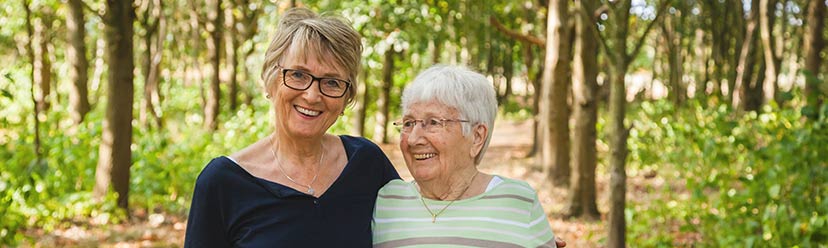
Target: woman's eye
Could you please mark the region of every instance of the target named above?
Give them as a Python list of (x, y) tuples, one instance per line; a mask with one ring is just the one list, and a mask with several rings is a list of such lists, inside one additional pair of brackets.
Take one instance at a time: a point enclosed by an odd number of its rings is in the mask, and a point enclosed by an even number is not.
[(429, 119), (428, 122), (429, 125), (432, 126), (441, 126), (442, 122), (441, 120), (437, 119)]
[(342, 88), (342, 87), (338, 81), (333, 79), (329, 79), (327, 80), (323, 80), (322, 82), (324, 87), (330, 88), (333, 89), (337, 89)]
[(305, 74), (302, 72), (298, 71), (294, 71), (290, 73), (289, 76), (295, 79), (301, 79), (305, 78)]

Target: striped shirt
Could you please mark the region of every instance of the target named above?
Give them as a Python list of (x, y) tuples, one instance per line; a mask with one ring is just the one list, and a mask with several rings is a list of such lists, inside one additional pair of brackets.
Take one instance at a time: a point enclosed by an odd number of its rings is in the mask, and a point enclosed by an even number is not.
[[(554, 236), (546, 216), (534, 190), (525, 182), (503, 177), (503, 181), (480, 195), (456, 201), (436, 217), (436, 222), (432, 224), (432, 216), (423, 205), (420, 194), (413, 182), (407, 183), (399, 179), (390, 181), (379, 191), (373, 221), (373, 239), (374, 247), (524, 247), (555, 247)], [(440, 201), (424, 198), (425, 203), (435, 214), (451, 201)]]

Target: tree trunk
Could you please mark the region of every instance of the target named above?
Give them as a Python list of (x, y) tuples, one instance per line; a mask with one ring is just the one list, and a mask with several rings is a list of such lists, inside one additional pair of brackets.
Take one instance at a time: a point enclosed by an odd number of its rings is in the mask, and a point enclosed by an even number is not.
[(781, 99), (778, 93), (778, 79), (780, 60), (775, 53), (774, 43), (771, 36), (773, 31), (774, 16), (773, 12), (776, 2), (775, 0), (759, 0), (759, 10), (760, 32), (761, 39), (765, 64), (765, 83), (764, 81), (765, 92), (768, 98), (774, 100), (781, 105)]
[(756, 40), (756, 31), (758, 12), (753, 8), (747, 20), (745, 35), (741, 46), (739, 60), (737, 68), (737, 78), (736, 76), (734, 91), (739, 93), (732, 96), (732, 106), (735, 107), (743, 106), (742, 102), (744, 99), (745, 95), (753, 70), (753, 64), (754, 60), (752, 55), (755, 49), (753, 46)]
[[(756, 34), (760, 17), (759, 5), (759, 1), (754, 1), (751, 8), (751, 12), (748, 19), (746, 39), (744, 41), (746, 48), (742, 47), (742, 52), (746, 52), (744, 63), (739, 65), (744, 65), (741, 79), (737, 80), (742, 84), (739, 90), (739, 104), (741, 110), (748, 111), (755, 111), (759, 109), (763, 101), (763, 83), (765, 75), (765, 70), (766, 64), (763, 63), (764, 56), (757, 56), (757, 51), (759, 39)], [(760, 70), (756, 71), (756, 63), (761, 63)]]
[(614, 30), (611, 34), (614, 51), (607, 56), (612, 60), (609, 77), (610, 81), (609, 118), (608, 122), (610, 156), (609, 161), (610, 183), (610, 207), (607, 225), (609, 229), (607, 246), (611, 248), (625, 247), (626, 221), (625, 222), (626, 180), (625, 166), (627, 154), (627, 139), (629, 130), (625, 126), (624, 122), (626, 111), (626, 99), (625, 74), (628, 68), (627, 41), (628, 31), (629, 11), (631, 7), (631, 1), (627, 0), (619, 3), (619, 8), (613, 11), (617, 22)]
[(708, 80), (706, 76), (707, 61), (707, 57), (706, 51), (708, 50), (705, 43), (705, 31), (700, 28), (696, 28), (694, 35), (693, 53), (695, 54), (695, 75), (694, 73), (695, 86), (694, 97), (698, 99), (704, 99), (704, 94), (697, 94), (704, 91), (698, 91), (702, 88), (705, 87)]
[[(106, 55), (106, 40), (104, 36), (99, 35), (95, 42), (95, 46), (93, 50), (95, 50), (94, 56), (94, 67), (91, 79), (90, 86), (90, 90), (92, 90), (92, 97), (90, 97), (90, 109), (93, 109), (96, 104), (100, 98), (101, 90), (100, 90), (103, 79), (103, 73), (105, 68), (105, 64), (104, 59)], [(105, 29), (105, 25), (99, 22), (98, 26), (99, 30)]]
[(149, 118), (153, 119), (158, 127), (161, 128), (162, 124), (160, 116), (155, 110), (156, 103), (160, 104), (160, 100), (158, 86), (160, 75), (160, 64), (162, 56), (163, 42), (162, 32), (163, 12), (161, 1), (157, 0), (147, 1), (142, 17), (141, 23), (146, 32), (144, 36), (144, 47), (145, 47), (142, 65), (142, 70), (145, 82), (143, 93), (143, 103), (141, 107), (139, 121), (148, 128), (150, 125)]
[(38, 111), (43, 113), (47, 112), (50, 107), (51, 83), (51, 72), (52, 68), (49, 51), (50, 33), (50, 26), (51, 22), (42, 17), (34, 20), (34, 36), (32, 40), (34, 47), (34, 52), (35, 56), (34, 65), (35, 74), (34, 81), (37, 86), (36, 97)]
[(238, 96), (239, 92), (238, 88), (237, 73), (239, 63), (237, 50), (238, 52), (240, 40), (238, 40), (239, 34), (235, 28), (237, 21), (233, 14), (233, 8), (229, 8), (224, 11), (225, 19), (225, 25), (228, 29), (226, 33), (225, 38), (227, 43), (226, 48), (227, 80), (228, 98), (230, 110), (234, 112), (238, 109)]
[[(367, 104), (369, 101), (368, 84), (368, 74), (367, 70), (363, 70), (360, 74), (360, 80), (356, 89), (350, 89), (353, 90), (357, 90), (356, 98), (354, 102), (353, 112), (353, 116), (351, 134), (358, 136), (365, 136), (365, 122), (367, 111)], [(361, 68), (368, 68), (366, 65)]]
[(86, 45), (84, 40), (86, 36), (84, 25), (85, 24), (82, 1), (80, 0), (67, 0), (69, 15), (66, 19), (69, 46), (66, 51), (67, 61), (72, 67), (69, 71), (69, 79), (72, 83), (69, 94), (70, 116), (76, 125), (82, 123), (85, 116), (90, 110), (88, 95), (88, 74), (89, 62), (86, 56)]
[[(590, 220), (598, 220), (600, 216), (596, 202), (597, 195), (595, 181), (595, 172), (597, 161), (596, 141), (597, 137), (596, 125), (597, 121), (597, 103), (595, 98), (598, 87), (597, 83), (598, 67), (597, 63), (598, 53), (597, 39), (591, 29), (594, 24), (585, 16), (594, 12), (584, 6), (596, 6), (596, 0), (579, 0), (574, 3), (579, 14), (573, 18), (575, 22), (575, 40), (573, 68), (573, 108), (574, 126), (572, 142), (572, 159), (571, 163), (573, 170), (569, 192), (570, 198), (565, 214), (569, 217), (578, 217), (582, 216)], [(581, 2), (590, 1), (585, 4)]]
[(565, 186), (569, 184), (570, 169), (569, 164), (569, 130), (568, 125), (569, 113), (567, 101), (567, 96), (569, 92), (569, 82), (567, 78), (569, 70), (570, 45), (569, 41), (568, 12), (568, 0), (550, 0), (548, 4), (546, 55), (539, 110), (543, 127), (542, 131), (541, 162), (548, 180), (556, 186)]
[(33, 116), (35, 140), (34, 141), (34, 152), (36, 156), (35, 164), (39, 164), (42, 159), (42, 154), (40, 132), (40, 125), (39, 114), (40, 112), (37, 106), (38, 105), (37, 96), (35, 92), (36, 86), (36, 56), (34, 50), (33, 42), (35, 34), (32, 22), (33, 22), (32, 12), (28, 0), (21, 0), (25, 13), (26, 18), (25, 23), (27, 33), (26, 50), (28, 58), (32, 66), (30, 73), (30, 77), (32, 81), (31, 93), (33, 106)]
[(389, 120), (390, 91), (393, 84), (393, 73), (395, 69), (394, 60), (394, 46), (392, 45), (385, 51), (383, 68), (382, 73), (382, 84), (380, 93), (377, 98), (377, 108), (378, 110), (375, 115), (376, 124), (373, 139), (387, 145), (389, 142), (387, 134), (387, 127)]
[(724, 74), (728, 83), (728, 93), (726, 100), (731, 100), (734, 94), (736, 72), (735, 68), (738, 63), (738, 55), (736, 51), (738, 46), (744, 38), (744, 34), (741, 32), (733, 32), (730, 30), (743, 30), (745, 25), (744, 22), (744, 8), (740, 1), (727, 1), (725, 2), (731, 6), (726, 7), (726, 25), (716, 24), (718, 25), (726, 27), (727, 44), (728, 44), (726, 52), (726, 74)]
[(107, 9), (105, 19), (105, 36), (107, 40), (108, 84), (109, 92), (107, 96), (106, 118), (103, 123), (102, 139), (99, 151), (99, 159), (96, 171), (96, 182), (94, 194), (97, 199), (103, 199), (111, 183), (118, 196), (117, 205), (129, 214), (128, 202), (129, 196), (129, 184), (131, 160), (131, 151), (130, 147), (132, 138), (133, 74), (134, 65), (133, 56), (133, 24), (135, 16), (131, 1), (120, 1), (110, 0), (106, 2)]
[(825, 100), (826, 92), (822, 91), (828, 88), (828, 82), (820, 80), (819, 74), (822, 63), (822, 59), (820, 55), (825, 46), (825, 40), (823, 36), (825, 25), (826, 6), (818, 1), (811, 1), (808, 8), (806, 29), (804, 37), (804, 45), (803, 52), (805, 55), (805, 66), (804, 70), (805, 82), (805, 93), (807, 101), (807, 106), (809, 106), (813, 112), (808, 116), (814, 119), (819, 119), (819, 108)]
[(668, 72), (668, 84), (671, 91), (669, 95), (675, 106), (679, 106), (683, 104), (686, 95), (683, 87), (681, 83), (682, 68), (681, 53), (681, 34), (676, 30), (677, 22), (671, 15), (667, 15), (661, 26), (664, 34), (665, 44), (667, 52), (668, 64), (669, 68)]
[(211, 40), (207, 43), (208, 53), (208, 59), (210, 63), (212, 73), (208, 87), (204, 111), (205, 111), (205, 120), (204, 125), (210, 130), (218, 130), (218, 117), (220, 109), (220, 104), (221, 93), (220, 86), (221, 82), (220, 73), (221, 67), (220, 67), (223, 33), (223, 13), (221, 4), (222, 0), (213, 0), (208, 2), (209, 8), (215, 8), (208, 14), (210, 22), (207, 26), (207, 30)]

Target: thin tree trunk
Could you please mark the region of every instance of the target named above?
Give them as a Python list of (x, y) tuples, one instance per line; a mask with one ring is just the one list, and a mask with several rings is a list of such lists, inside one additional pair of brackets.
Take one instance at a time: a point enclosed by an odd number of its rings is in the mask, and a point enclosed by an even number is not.
[(161, 128), (161, 123), (159, 114), (155, 110), (155, 102), (158, 102), (158, 87), (161, 55), (163, 47), (160, 43), (163, 39), (160, 32), (162, 19), (162, 13), (163, 9), (159, 0), (145, 1), (144, 11), (142, 17), (141, 24), (145, 30), (144, 40), (144, 45), (145, 49), (142, 64), (142, 70), (145, 82), (143, 93), (143, 103), (141, 107), (139, 121), (147, 127), (150, 127), (149, 118), (153, 119), (159, 128)]
[(237, 21), (233, 14), (233, 8), (228, 8), (224, 11), (225, 19), (225, 25), (228, 29), (225, 36), (226, 42), (227, 42), (226, 49), (227, 78), (228, 98), (230, 110), (234, 111), (238, 109), (238, 94), (239, 94), (237, 77), (238, 65), (238, 57), (239, 41), (238, 39), (239, 35), (235, 28)]
[(164, 43), (167, 33), (167, 22), (164, 13), (164, 6), (162, 0), (154, 0), (159, 12), (158, 18), (159, 26), (158, 33), (153, 44), (153, 49), (154, 53), (152, 58), (149, 76), (148, 79), (149, 84), (154, 88), (151, 94), (152, 106), (154, 110), (152, 113), (157, 125), (159, 129), (163, 128), (163, 117), (160, 111), (156, 111), (155, 108), (161, 109), (161, 106), (164, 100), (160, 85), (161, 81), (160, 79), (161, 65), (163, 57)]
[[(356, 99), (354, 102), (351, 134), (358, 136), (364, 136), (365, 132), (365, 122), (367, 111), (367, 104), (369, 101), (368, 84), (368, 74), (367, 70), (363, 70), (360, 74), (360, 80), (356, 89), (350, 89), (353, 90), (357, 90)], [(361, 68), (368, 68), (366, 65)]]
[(207, 26), (210, 39), (207, 44), (208, 52), (208, 59), (210, 63), (212, 73), (208, 87), (205, 105), (204, 109), (205, 113), (205, 120), (204, 125), (210, 130), (218, 130), (218, 117), (220, 109), (220, 104), (221, 92), (220, 87), (221, 81), (220, 74), (221, 66), (220, 68), (223, 33), (223, 21), (222, 0), (213, 0), (207, 5), (211, 8), (215, 8), (208, 14), (211, 24)]
[(772, 35), (774, 19), (773, 9), (776, 3), (776, 0), (759, 0), (759, 10), (760, 32), (761, 39), (765, 64), (765, 79), (764, 86), (766, 87), (765, 92), (768, 98), (774, 100), (779, 104), (781, 104), (781, 100), (778, 93), (778, 82), (777, 82), (780, 60), (775, 54), (774, 43), (771, 36)]
[(546, 55), (539, 110), (541, 118), (542, 130), (541, 163), (548, 180), (556, 186), (568, 186), (570, 173), (569, 162), (569, 130), (568, 126), (569, 112), (567, 102), (567, 96), (569, 92), (569, 83), (566, 79), (569, 69), (570, 45), (568, 35), (569, 28), (567, 23), (568, 17), (568, 0), (550, 0), (548, 4)]
[(377, 98), (377, 108), (378, 110), (375, 115), (376, 124), (374, 131), (374, 140), (387, 145), (389, 142), (387, 134), (387, 127), (389, 120), (390, 90), (393, 85), (393, 73), (395, 69), (394, 60), (394, 47), (393, 44), (385, 53), (382, 74), (382, 84), (380, 93)]
[(743, 30), (745, 25), (744, 22), (744, 8), (740, 1), (726, 1), (726, 3), (731, 5), (725, 9), (727, 25), (717, 24), (721, 26), (726, 26), (727, 45), (726, 56), (726, 66), (724, 76), (726, 76), (728, 91), (726, 100), (731, 100), (734, 94), (736, 73), (735, 67), (738, 63), (738, 54), (736, 51), (738, 46), (743, 38), (744, 34), (741, 32), (733, 32), (730, 30)]
[[(106, 42), (105, 37), (99, 36), (95, 43), (94, 65), (94, 69), (92, 75), (90, 85), (90, 89), (94, 92), (90, 98), (90, 109), (94, 108), (94, 106), (100, 98), (101, 90), (100, 90), (103, 78), (103, 73), (105, 68), (105, 64)], [(98, 26), (101, 31), (106, 26), (101, 23)]]
[(706, 75), (707, 61), (706, 51), (708, 50), (705, 43), (705, 31), (700, 28), (696, 28), (694, 40), (693, 49), (695, 56), (695, 71), (694, 75), (695, 85), (696, 89), (694, 93), (694, 97), (698, 99), (703, 99), (705, 94), (697, 94), (704, 91), (699, 91), (700, 88), (706, 87), (707, 79)]
[(81, 0), (67, 0), (68, 6), (69, 16), (67, 16), (66, 21), (69, 44), (66, 51), (67, 61), (72, 67), (69, 71), (69, 79), (72, 83), (69, 94), (70, 116), (77, 125), (83, 122), (85, 116), (90, 110), (90, 106), (88, 98), (88, 74), (89, 62), (86, 55), (86, 45), (84, 40), (86, 36), (84, 25), (85, 23), (83, 10), (83, 6)]
[[(760, 53), (757, 57), (759, 38), (756, 34), (761, 13), (758, 0), (752, 3), (750, 16), (748, 20), (748, 28), (749, 33), (744, 41), (748, 45), (747, 56), (745, 59), (743, 77), (741, 81), (742, 85), (739, 91), (739, 95), (740, 99), (739, 104), (740, 108), (745, 111), (757, 111), (762, 104), (763, 100), (763, 81), (764, 83), (766, 64), (763, 62), (764, 58)], [(756, 63), (761, 63), (760, 70), (756, 71)]]
[(827, 83), (820, 80), (819, 74), (822, 63), (822, 59), (820, 55), (825, 46), (825, 40), (823, 36), (825, 25), (826, 6), (818, 1), (812, 1), (809, 5), (808, 10), (803, 52), (805, 55), (805, 66), (804, 70), (805, 82), (805, 93), (808, 105), (811, 109), (814, 112), (808, 116), (818, 120), (819, 108), (825, 100), (826, 92), (821, 92), (820, 87), (820, 83), (824, 87)]
[(751, 57), (755, 48), (752, 47), (756, 39), (755, 35), (756, 31), (758, 11), (752, 9), (749, 17), (748, 17), (745, 34), (745, 37), (741, 46), (739, 60), (737, 68), (737, 78), (736, 76), (734, 91), (739, 93), (732, 96), (732, 106), (737, 107), (742, 106), (742, 102), (745, 96), (746, 88), (745, 88), (750, 82), (751, 75), (753, 70), (753, 61), (756, 61)]
[(506, 59), (503, 60), (503, 67), (504, 71), (503, 74), (505, 78), (505, 90), (501, 96), (502, 101), (508, 101), (512, 93), (512, 79), (514, 75), (514, 69), (513, 62), (514, 64), (513, 55), (513, 50), (514, 42), (510, 41), (507, 41), (507, 45), (505, 57)]
[(107, 40), (107, 57), (109, 62), (108, 73), (108, 84), (109, 92), (107, 96), (106, 118), (103, 123), (102, 139), (99, 151), (99, 159), (96, 171), (96, 182), (94, 190), (94, 194), (97, 199), (103, 199), (111, 183), (118, 196), (117, 205), (129, 214), (128, 202), (129, 196), (129, 180), (130, 176), (132, 127), (133, 83), (134, 56), (133, 51), (133, 24), (135, 16), (131, 1), (107, 1), (107, 13), (104, 18), (106, 23), (105, 36)]
[[(597, 83), (598, 67), (597, 63), (598, 49), (597, 38), (591, 30), (593, 24), (586, 16), (594, 11), (584, 6), (596, 6), (596, 2), (592, 0), (575, 0), (576, 11), (582, 12), (574, 18), (576, 26), (573, 68), (573, 108), (574, 126), (572, 142), (572, 159), (571, 163), (573, 170), (569, 191), (570, 199), (564, 214), (570, 217), (578, 217), (582, 216), (590, 220), (598, 220), (600, 216), (596, 202), (597, 195), (595, 182), (596, 154), (596, 145), (597, 133), (596, 129), (597, 117), (597, 107), (596, 96), (598, 87)], [(582, 4), (586, 1), (590, 3)]]
[(610, 85), (609, 108), (609, 141), (610, 155), (609, 160), (610, 184), (610, 207), (608, 221), (609, 232), (606, 245), (613, 248), (626, 246), (626, 221), (624, 217), (624, 210), (626, 202), (627, 182), (626, 162), (627, 158), (627, 138), (629, 131), (624, 124), (627, 109), (626, 90), (624, 76), (627, 71), (628, 64), (627, 45), (628, 23), (631, 4), (630, 0), (620, 2), (619, 8), (614, 10), (615, 19), (618, 23), (611, 34), (614, 52), (609, 56), (611, 60), (609, 80)]
[(32, 67), (30, 73), (30, 77), (32, 81), (31, 93), (34, 113), (33, 117), (35, 138), (34, 143), (34, 152), (36, 156), (35, 164), (40, 164), (42, 158), (42, 154), (40, 132), (40, 123), (39, 116), (40, 112), (37, 106), (38, 105), (37, 96), (35, 92), (36, 84), (35, 76), (36, 77), (35, 66), (36, 56), (34, 51), (33, 42), (35, 34), (32, 22), (33, 18), (31, 9), (29, 4), (29, 0), (21, 0), (25, 13), (26, 18), (25, 23), (27, 33), (26, 52)]
[(52, 67), (49, 52), (49, 43), (50, 21), (39, 18), (34, 20), (34, 36), (32, 40), (34, 44), (34, 50), (35, 56), (34, 65), (35, 75), (34, 80), (37, 87), (36, 95), (37, 107), (40, 112), (47, 112), (50, 107), (51, 83), (51, 73)]
[(668, 69), (670, 92), (670, 98), (676, 106), (682, 105), (686, 95), (681, 84), (682, 67), (681, 66), (681, 39), (678, 35), (682, 35), (676, 31), (676, 20), (671, 15), (667, 15), (662, 25), (662, 29), (666, 43), (665, 45), (667, 52), (668, 63), (669, 69)]

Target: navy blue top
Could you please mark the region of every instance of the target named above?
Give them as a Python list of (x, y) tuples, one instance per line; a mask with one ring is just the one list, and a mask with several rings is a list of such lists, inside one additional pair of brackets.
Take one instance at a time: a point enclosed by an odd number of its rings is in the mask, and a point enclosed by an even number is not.
[(185, 247), (372, 247), (371, 220), (378, 190), (390, 180), (400, 178), (385, 154), (373, 143), (363, 138), (342, 135), (340, 139), (344, 145), (348, 162), (340, 175), (323, 195), (318, 198), (277, 183), (253, 176), (227, 157), (214, 158), (203, 170), (196, 181), (186, 232)]

